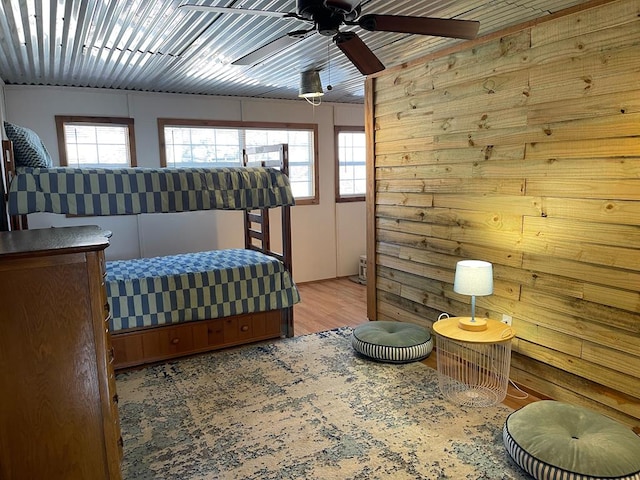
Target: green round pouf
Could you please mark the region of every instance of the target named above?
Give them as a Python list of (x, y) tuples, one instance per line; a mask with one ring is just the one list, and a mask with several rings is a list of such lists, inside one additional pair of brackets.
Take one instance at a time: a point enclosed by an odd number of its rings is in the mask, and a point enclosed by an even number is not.
[(367, 357), (384, 362), (397, 363), (406, 363), (421, 360), (429, 356), (433, 348), (433, 342), (429, 330), (416, 324), (391, 321), (372, 321), (354, 328), (352, 335), (352, 345), (355, 351)]
[(545, 400), (532, 403), (510, 414), (505, 423), (503, 430), (503, 439), (507, 452), (519, 466), (537, 480), (555, 479), (570, 480), (595, 480), (599, 479), (640, 480), (640, 438), (629, 428), (603, 415), (585, 408), (551, 400)]

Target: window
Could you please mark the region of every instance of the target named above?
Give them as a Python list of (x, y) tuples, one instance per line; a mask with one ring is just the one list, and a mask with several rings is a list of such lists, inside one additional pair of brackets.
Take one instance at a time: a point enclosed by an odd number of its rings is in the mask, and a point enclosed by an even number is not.
[(237, 130), (218, 128), (165, 126), (164, 131), (166, 150), (166, 165), (160, 165), (171, 167), (208, 167), (215, 166), (219, 167), (232, 166), (238, 166), (242, 151), (241, 131)]
[(83, 167), (118, 168), (136, 166), (134, 126), (132, 118), (97, 117), (55, 116), (56, 123), (60, 162), (60, 166)]
[(366, 192), (366, 137), (364, 132), (364, 128), (354, 127), (335, 127), (336, 161), (336, 202), (364, 201)]
[(242, 152), (243, 148), (287, 143), (289, 153), (289, 177), (293, 193), (298, 204), (318, 204), (317, 175), (317, 124), (285, 124), (266, 122), (220, 122), (197, 120), (171, 119), (158, 119), (161, 157), (161, 167), (209, 167), (242, 166)]

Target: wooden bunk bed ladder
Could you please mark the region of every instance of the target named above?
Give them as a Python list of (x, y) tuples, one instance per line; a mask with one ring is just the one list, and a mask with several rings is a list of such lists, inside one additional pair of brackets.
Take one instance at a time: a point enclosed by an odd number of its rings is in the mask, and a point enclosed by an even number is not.
[[(262, 209), (249, 211), (245, 211), (245, 248), (250, 249), (256, 249), (263, 252), (270, 251), (270, 239), (269, 214), (268, 209)], [(255, 241), (257, 241), (257, 245), (256, 247)]]
[[(283, 239), (282, 237), (282, 253), (275, 252), (271, 249), (270, 234), (269, 209), (264, 208), (256, 210), (245, 211), (244, 219), (245, 233), (245, 248), (259, 251), (278, 258), (291, 273), (292, 269), (291, 224), (290, 205), (281, 207)], [(257, 147), (248, 147), (243, 150), (243, 163), (245, 167), (250, 166), (269, 167), (276, 168), (288, 176), (289, 155), (287, 143)], [(278, 158), (269, 155), (276, 153)]]
[[(244, 215), (245, 248), (258, 251), (273, 256), (282, 262), (287, 270), (292, 273), (291, 220), (290, 206), (281, 206), (281, 229), (283, 233), (281, 253), (273, 251), (271, 247), (269, 208), (246, 211)], [(270, 167), (278, 169), (288, 176), (289, 157), (287, 144), (277, 144), (259, 147), (248, 147), (243, 150), (243, 163), (244, 167), (251, 166)], [(283, 310), (283, 321), (286, 325), (285, 330), (287, 337), (294, 337), (293, 306)], [(273, 153), (277, 153), (277, 159), (269, 156)]]

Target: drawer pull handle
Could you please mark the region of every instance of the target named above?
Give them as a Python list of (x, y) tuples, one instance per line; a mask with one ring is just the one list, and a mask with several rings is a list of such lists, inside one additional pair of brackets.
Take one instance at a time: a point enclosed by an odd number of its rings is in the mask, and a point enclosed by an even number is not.
[(110, 305), (107, 301), (104, 306), (104, 310), (107, 312), (110, 312)]
[(173, 345), (177, 345), (180, 341), (180, 339), (178, 338), (173, 338), (171, 341), (171, 342)]
[(243, 332), (247, 332), (249, 330), (249, 326), (247, 325), (242, 325), (241, 327), (241, 331)]

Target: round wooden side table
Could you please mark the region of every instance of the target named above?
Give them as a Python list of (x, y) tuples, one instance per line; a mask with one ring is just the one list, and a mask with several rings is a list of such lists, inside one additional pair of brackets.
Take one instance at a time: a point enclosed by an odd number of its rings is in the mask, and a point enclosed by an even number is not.
[(508, 388), (511, 353), (511, 342), (516, 333), (511, 326), (492, 319), (482, 319), (486, 324), (485, 330), (469, 330), (464, 327), (471, 320), (467, 317), (451, 317), (437, 321), (432, 325), (436, 336), (437, 368), (440, 389), (445, 397), (453, 403), (466, 406), (478, 407), (494, 405), (504, 400)]

